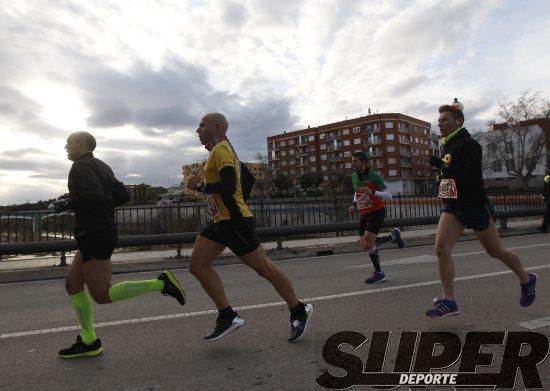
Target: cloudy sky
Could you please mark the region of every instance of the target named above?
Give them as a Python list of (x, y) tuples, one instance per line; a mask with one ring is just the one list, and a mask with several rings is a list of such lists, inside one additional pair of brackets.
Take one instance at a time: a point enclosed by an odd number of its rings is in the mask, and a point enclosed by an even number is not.
[(194, 132), (203, 113), (216, 110), (226, 114), (230, 123), (230, 136), (242, 160), (252, 159), (256, 153), (266, 151), (265, 135), (356, 117), (370, 109), (382, 112), (403, 112), (435, 124), (437, 107), (457, 96), (464, 102), (468, 128), (478, 129), (494, 118), (498, 102), (516, 99), (522, 91), (542, 91), (547, 98), (550, 94), (550, 17), (550, 1), (505, 1), (449, 0), (442, 1), (278, 0), (144, 0), (14, 1), (0, 5), (0, 205), (45, 199), (65, 193), (69, 164), (63, 149), (68, 133), (78, 130), (90, 130), (98, 140), (97, 156), (107, 162), (123, 182), (170, 186), (181, 181), (181, 165), (207, 157)]

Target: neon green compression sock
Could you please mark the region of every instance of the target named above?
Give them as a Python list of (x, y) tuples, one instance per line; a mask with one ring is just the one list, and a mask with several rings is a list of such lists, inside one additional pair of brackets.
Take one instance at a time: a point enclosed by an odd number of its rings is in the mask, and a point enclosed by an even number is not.
[(115, 302), (131, 298), (149, 292), (153, 292), (162, 291), (164, 288), (164, 281), (156, 279), (152, 280), (134, 281), (125, 281), (112, 286), (109, 290), (109, 296), (112, 302)]
[(73, 307), (80, 325), (82, 341), (87, 344), (91, 344), (97, 339), (93, 324), (93, 309), (92, 302), (86, 289), (76, 294), (70, 296)]

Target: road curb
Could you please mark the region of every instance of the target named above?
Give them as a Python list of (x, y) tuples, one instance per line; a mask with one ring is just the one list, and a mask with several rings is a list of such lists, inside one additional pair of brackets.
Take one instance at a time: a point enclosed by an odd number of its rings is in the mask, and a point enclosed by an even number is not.
[[(362, 251), (356, 241), (350, 243), (310, 246), (295, 248), (284, 248), (280, 250), (272, 249), (267, 251), (268, 258), (275, 261), (295, 259), (339, 254), (358, 253)], [(0, 271), (0, 284), (15, 283), (59, 279), (64, 279), (68, 271), (68, 267), (49, 267), (20, 269)], [(112, 267), (113, 275), (120, 274), (156, 271), (161, 271), (165, 269), (187, 269), (189, 265), (189, 258), (185, 257), (181, 259), (162, 259), (134, 262), (115, 262)], [(434, 246), (434, 235), (404, 239), (407, 247)], [(500, 231), (500, 236), (505, 237), (540, 234), (536, 228), (513, 228)], [(235, 255), (226, 255), (217, 259), (214, 265), (229, 265), (241, 263)], [(465, 234), (458, 241), (462, 242), (476, 240), (475, 234)], [(380, 248), (380, 251), (391, 249), (392, 247)]]

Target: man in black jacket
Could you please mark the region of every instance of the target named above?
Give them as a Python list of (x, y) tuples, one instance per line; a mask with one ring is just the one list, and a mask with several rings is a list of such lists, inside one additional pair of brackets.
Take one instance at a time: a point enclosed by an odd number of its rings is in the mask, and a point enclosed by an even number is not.
[(502, 246), (494, 221), (494, 208), (490, 202), (483, 186), (482, 171), (482, 149), (479, 143), (473, 139), (467, 130), (463, 127), (464, 117), (461, 104), (455, 99), (454, 104), (440, 106), (438, 123), (442, 137), (442, 158), (430, 156), (429, 163), (442, 171), (439, 180), (439, 196), (445, 203), (437, 228), (435, 246), (443, 292), (443, 298), (434, 300), (434, 307), (427, 311), (426, 315), (435, 318), (441, 318), (451, 315), (458, 315), (459, 311), (456, 303), (453, 284), (455, 272), (454, 263), (451, 253), (455, 243), (466, 227), (473, 229), (483, 247), (490, 256), (501, 261), (518, 276), (521, 286), (520, 306), (528, 306), (535, 300), (535, 288), (537, 277), (534, 273), (526, 273), (518, 257)]
[(58, 214), (72, 209), (75, 215), (75, 229), (74, 234), (78, 247), (66, 279), (66, 289), (69, 294), (81, 328), (81, 334), (77, 336), (77, 342), (70, 347), (59, 351), (59, 355), (63, 358), (94, 356), (101, 354), (103, 350), (100, 339), (96, 337), (93, 322), (93, 310), (90, 296), (99, 304), (105, 304), (131, 298), (147, 292), (157, 291), (176, 298), (181, 305), (185, 304), (185, 293), (173, 274), (168, 271), (161, 273), (157, 279), (141, 281), (126, 281), (111, 286), (111, 256), (118, 240), (114, 211), (115, 207), (129, 200), (129, 196), (123, 184), (116, 179), (110, 167), (92, 154), (97, 142), (89, 132), (77, 132), (70, 135), (65, 146), (69, 160), (73, 161), (68, 180), (69, 197), (57, 201), (52, 204)]
[(548, 233), (548, 230), (550, 226), (550, 170), (547, 170), (546, 174), (543, 180), (544, 182), (542, 197), (545, 207), (545, 213), (543, 219), (542, 225), (539, 227), (537, 229), (544, 233)]

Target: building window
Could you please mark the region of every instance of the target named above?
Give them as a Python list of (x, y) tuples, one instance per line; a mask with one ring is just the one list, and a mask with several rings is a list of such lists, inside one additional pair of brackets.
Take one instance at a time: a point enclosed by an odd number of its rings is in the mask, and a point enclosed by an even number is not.
[(493, 163), (493, 171), (496, 172), (502, 172), (502, 162), (499, 160), (495, 160)]
[(388, 134), (386, 134), (386, 140), (393, 140), (395, 139), (394, 134), (390, 133)]
[(345, 163), (345, 168), (351, 168), (351, 163), (347, 162), (349, 163)]
[(294, 144), (294, 140), (292, 139), (290, 139), (288, 143), (289, 145), (293, 145)]
[(327, 166), (321, 166), (321, 171), (324, 171), (322, 172), (327, 171)]
[(282, 157), (286, 156), (286, 151), (281, 151), (281, 156), (284, 156)]
[(385, 122), (385, 127), (386, 129), (390, 129), (393, 128), (393, 122)]
[(280, 144), (281, 148), (283, 146), (286, 146), (286, 142), (285, 141), (281, 141)]
[(356, 145), (361, 143), (361, 139), (360, 138), (356, 138), (355, 140), (354, 138), (354, 144)]
[(321, 150), (325, 150), (327, 147), (327, 145), (325, 144), (321, 144), (320, 147)]
[(395, 146), (387, 146), (387, 152), (395, 152)]
[(349, 146), (350, 144), (350, 140), (344, 140), (343, 143), (344, 146)]
[(282, 166), (286, 166), (287, 165), (287, 161), (282, 161), (281, 164)]
[(321, 133), (319, 137), (321, 139), (325, 139), (326, 137), (326, 133)]
[(353, 127), (353, 133), (360, 133), (361, 130), (360, 127)]
[(290, 149), (292, 150), (289, 150), (289, 155), (294, 155), (295, 152), (294, 149)]
[(389, 170), (389, 176), (397, 176), (397, 170)]
[(350, 157), (351, 155), (351, 151), (345, 151), (343, 154), (344, 157)]
[(291, 171), (290, 169), (290, 174), (293, 175), (295, 174), (295, 170), (293, 168)]
[(344, 135), (348, 135), (349, 133), (349, 129), (343, 129), (342, 134)]
[(353, 151), (356, 153), (363, 152), (361, 150), (357, 150)]
[(377, 131), (378, 129), (378, 123), (373, 123), (375, 124), (367, 124), (366, 126), (366, 130), (369, 131)]
[(311, 172), (316, 172), (316, 167), (311, 167)]
[(315, 162), (316, 161), (316, 157), (314, 156), (310, 156), (309, 160), (312, 162)]
[(327, 155), (325, 154), (323, 154), (320, 156), (321, 160), (327, 160)]
[(396, 164), (396, 158), (388, 158), (388, 164)]
[(315, 138), (314, 135), (310, 135), (308, 138), (309, 141), (314, 141)]

